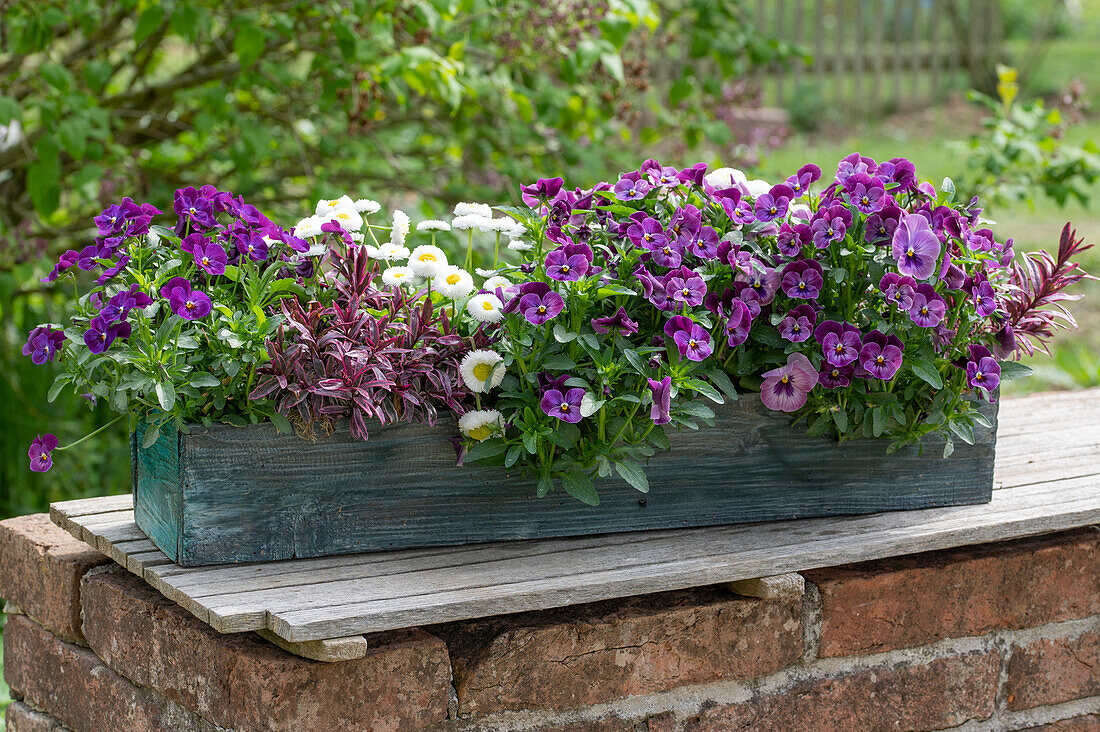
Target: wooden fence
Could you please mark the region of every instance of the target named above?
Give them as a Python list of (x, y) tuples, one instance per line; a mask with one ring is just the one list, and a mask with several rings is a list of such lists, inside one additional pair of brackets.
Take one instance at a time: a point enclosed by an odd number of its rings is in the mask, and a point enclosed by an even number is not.
[(760, 70), (758, 78), (765, 92), (765, 104), (789, 108), (796, 104), (822, 102), (831, 107), (881, 111), (918, 107), (940, 99), (948, 90), (972, 87), (991, 89), (1002, 36), (998, 0), (757, 0), (753, 9), (749, 0), (747, 10), (761, 34), (797, 46), (813, 57), (808, 64), (798, 60)]

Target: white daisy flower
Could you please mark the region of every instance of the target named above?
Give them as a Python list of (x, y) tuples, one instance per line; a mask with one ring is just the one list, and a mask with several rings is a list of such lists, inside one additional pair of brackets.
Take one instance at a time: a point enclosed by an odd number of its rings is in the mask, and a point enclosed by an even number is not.
[(514, 239), (507, 244), (508, 250), (519, 251), (528, 251), (533, 249), (533, 245), (521, 239)]
[(508, 222), (507, 228), (502, 229), (502, 233), (512, 239), (516, 239), (524, 235), (527, 231), (526, 227), (522, 224), (511, 219), (502, 219)]
[(495, 351), (480, 349), (468, 353), (460, 363), (460, 373), (465, 386), (475, 393), (484, 393), (495, 387), (499, 386), (505, 374), (505, 369), (502, 363), (503, 357)]
[(353, 206), (354, 209), (364, 215), (370, 215), (377, 212), (381, 209), (381, 205), (379, 202), (369, 199), (359, 199), (354, 201)]
[(755, 179), (747, 182), (745, 185), (748, 195), (756, 197), (768, 192), (772, 188), (771, 184), (766, 181), (759, 179)]
[(371, 247), (372, 251), (368, 250), (368, 254), (375, 258), (391, 262), (396, 260), (408, 258), (410, 253), (408, 248), (404, 246), (391, 243), (385, 243), (378, 247)]
[(723, 189), (732, 187), (739, 184), (743, 184), (747, 183), (747, 176), (741, 171), (737, 169), (725, 167), (714, 170), (704, 176), (704, 181), (717, 189)]
[(466, 308), (468, 313), (476, 320), (481, 323), (494, 323), (498, 322), (504, 317), (501, 311), (503, 304), (497, 296), (489, 293), (483, 293), (473, 296), (468, 302)]
[(440, 248), (432, 245), (420, 245), (413, 250), (408, 262), (409, 266), (417, 276), (428, 277), (433, 277), (441, 271), (448, 264), (446, 256)]
[(451, 227), (447, 222), (439, 220), (425, 220), (417, 223), (416, 228), (417, 231), (449, 231)]
[(446, 297), (457, 300), (468, 296), (474, 289), (473, 277), (466, 271), (456, 266), (451, 265), (443, 269), (433, 278), (432, 287)]
[(452, 230), (475, 230), (485, 232), (493, 231), (493, 220), (489, 218), (477, 215), (470, 214), (456, 217), (451, 223)]
[(321, 227), (327, 220), (321, 218), (317, 216), (309, 216), (297, 222), (293, 229), (293, 234), (300, 238), (306, 238), (322, 235)]
[(479, 276), (486, 278), (494, 276), (496, 269), (475, 268), (475, 273)]
[(415, 275), (410, 267), (400, 266), (387, 268), (382, 274), (382, 279), (385, 284), (391, 286), (399, 286), (413, 283), (415, 280)]
[(348, 233), (353, 242), (361, 244), (365, 239), (364, 235), (359, 232), (352, 231)]
[(316, 205), (315, 214), (319, 216), (325, 216), (339, 210), (347, 210), (356, 211), (355, 207), (355, 203), (348, 195), (343, 195), (338, 198), (332, 199), (322, 199), (318, 201)]
[(492, 218), (493, 214), (492, 208), (488, 204), (480, 203), (460, 202), (454, 206), (453, 212), (456, 217), (471, 216), (469, 215), (485, 218)]
[(410, 220), (407, 214), (400, 210), (394, 210), (392, 218), (392, 226), (390, 236), (390, 243), (399, 246), (403, 246), (410, 229)]
[(503, 416), (498, 410), (488, 410), (475, 410), (464, 413), (459, 419), (458, 426), (461, 434), (477, 441), (485, 440), (498, 430), (503, 428)]
[(494, 291), (498, 289), (504, 290), (507, 298), (507, 290), (513, 284), (508, 278), (501, 275), (495, 275), (485, 280), (483, 287), (485, 290)]
[(360, 213), (350, 208), (333, 211), (319, 216), (326, 221), (336, 221), (346, 232), (358, 232), (364, 226), (364, 221)]

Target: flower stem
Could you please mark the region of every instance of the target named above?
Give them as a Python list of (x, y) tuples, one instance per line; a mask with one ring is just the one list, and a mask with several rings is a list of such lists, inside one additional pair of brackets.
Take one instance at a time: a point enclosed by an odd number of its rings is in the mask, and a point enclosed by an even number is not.
[(62, 451), (76, 446), (114, 425), (124, 418), (129, 416), (128, 412), (117, 416), (107, 423), (90, 433), (67, 445), (55, 448), (56, 451)]

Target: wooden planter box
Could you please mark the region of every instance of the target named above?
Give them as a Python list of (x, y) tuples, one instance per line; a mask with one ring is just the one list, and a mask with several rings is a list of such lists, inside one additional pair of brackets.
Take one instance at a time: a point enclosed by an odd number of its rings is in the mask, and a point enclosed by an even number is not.
[[(346, 428), (315, 442), (277, 433), (273, 425), (196, 427), (187, 435), (164, 432), (151, 448), (141, 448), (142, 430), (131, 437), (135, 522), (164, 553), (183, 566), (273, 560), (415, 547), (654, 529), (690, 527), (979, 503), (991, 501), (996, 432), (977, 429), (975, 445), (958, 444), (951, 458), (942, 459), (942, 446), (928, 441), (922, 455), (911, 447), (888, 455), (885, 441), (861, 440), (838, 445), (823, 438), (808, 437), (784, 415), (766, 410), (755, 397), (717, 407), (715, 427), (671, 434), (672, 450), (653, 457), (648, 468), (651, 490), (643, 495), (619, 480), (600, 485), (601, 505), (592, 508), (558, 491), (543, 499), (536, 498), (534, 484), (514, 472), (492, 467), (457, 467), (450, 437), (456, 433), (454, 424), (388, 426), (374, 430), (368, 443), (352, 439)], [(982, 407), (996, 425), (996, 405)]]

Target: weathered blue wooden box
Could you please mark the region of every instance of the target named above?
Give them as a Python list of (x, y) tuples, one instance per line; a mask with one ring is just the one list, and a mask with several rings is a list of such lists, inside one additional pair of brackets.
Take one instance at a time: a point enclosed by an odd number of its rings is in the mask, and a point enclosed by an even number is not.
[[(533, 483), (504, 468), (457, 466), (450, 437), (457, 432), (453, 423), (375, 428), (368, 443), (352, 439), (346, 428), (314, 442), (278, 433), (273, 425), (194, 427), (188, 435), (164, 431), (156, 443), (144, 450), (141, 429), (132, 438), (135, 522), (166, 555), (185, 566), (320, 556), (390, 549), (652, 529), (689, 527), (978, 503), (991, 501), (996, 429), (978, 429), (974, 445), (959, 444), (951, 458), (941, 458), (942, 445), (927, 444), (923, 454), (909, 448), (887, 455), (885, 441), (869, 440), (837, 443), (807, 436), (784, 415), (770, 412), (752, 397), (718, 407), (715, 427), (671, 434), (672, 450), (653, 457), (648, 468), (651, 490), (645, 496), (622, 482), (609, 482), (600, 487), (601, 505), (592, 508), (559, 491), (538, 500)], [(996, 406), (982, 408), (996, 425)]]

